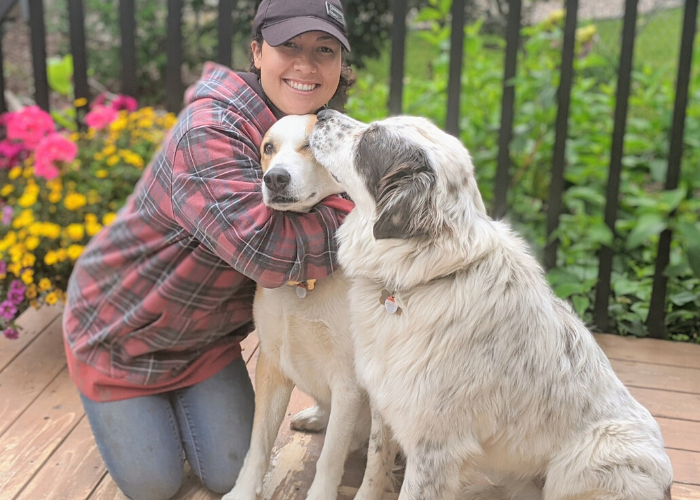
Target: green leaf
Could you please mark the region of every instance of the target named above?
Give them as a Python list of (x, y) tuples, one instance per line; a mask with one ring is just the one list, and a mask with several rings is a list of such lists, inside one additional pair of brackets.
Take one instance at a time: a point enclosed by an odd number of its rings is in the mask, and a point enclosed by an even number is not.
[(627, 249), (633, 249), (638, 247), (641, 245), (651, 237), (660, 234), (663, 230), (667, 228), (667, 221), (664, 220), (660, 214), (642, 214), (639, 218), (635, 226), (629, 234), (625, 245)]
[(691, 268), (696, 277), (700, 278), (700, 245), (693, 245), (686, 248), (686, 253)]
[(567, 283), (563, 283), (553, 288), (556, 295), (560, 298), (565, 299), (576, 293), (582, 293), (582, 283), (576, 283), (571, 282)]
[(642, 321), (642, 322), (646, 322), (648, 316), (649, 310), (649, 304), (642, 302), (637, 302), (631, 305), (630, 309), (639, 315)]
[(579, 316), (583, 316), (587, 310), (590, 304), (589, 297), (577, 295), (572, 297), (572, 301), (574, 308), (576, 312)]
[(679, 306), (682, 306), (689, 303), (694, 301), (700, 297), (700, 293), (694, 293), (690, 291), (685, 290), (674, 294), (669, 295), (669, 300), (673, 303)]
[(47, 74), (48, 82), (51, 88), (58, 93), (64, 96), (68, 96), (72, 94), (73, 88), (72, 80), (73, 70), (73, 58), (71, 54), (68, 54), (62, 58), (53, 57), (48, 59), (47, 64)]
[(661, 202), (667, 206), (663, 207), (669, 212), (675, 210), (678, 206), (685, 198), (687, 194), (687, 189), (684, 185), (674, 190), (671, 190), (663, 192), (661, 198)]

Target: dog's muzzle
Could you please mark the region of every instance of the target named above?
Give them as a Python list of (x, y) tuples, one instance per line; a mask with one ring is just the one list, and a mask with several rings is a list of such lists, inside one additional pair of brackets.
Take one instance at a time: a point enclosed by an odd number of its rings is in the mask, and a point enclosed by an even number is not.
[(278, 168), (273, 168), (266, 173), (263, 178), (266, 188), (273, 194), (283, 193), (289, 185), (291, 181), (291, 175), (286, 170), (276, 167)]

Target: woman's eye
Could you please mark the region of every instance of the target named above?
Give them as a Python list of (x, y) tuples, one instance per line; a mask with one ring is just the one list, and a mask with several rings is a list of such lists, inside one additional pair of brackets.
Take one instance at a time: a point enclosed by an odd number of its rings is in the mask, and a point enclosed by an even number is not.
[(333, 54), (334, 52), (334, 50), (332, 48), (323, 46), (319, 48), (320, 51), (328, 54)]
[(263, 149), (265, 154), (272, 154), (274, 150), (272, 143), (266, 143)]

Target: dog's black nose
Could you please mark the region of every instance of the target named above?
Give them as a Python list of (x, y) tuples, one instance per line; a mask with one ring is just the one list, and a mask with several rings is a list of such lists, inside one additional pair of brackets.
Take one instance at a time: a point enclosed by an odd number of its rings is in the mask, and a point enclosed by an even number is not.
[(265, 184), (270, 191), (278, 193), (282, 191), (289, 185), (291, 178), (290, 174), (285, 170), (278, 168), (274, 168), (269, 171), (263, 177)]
[(337, 113), (338, 112), (331, 109), (324, 109), (317, 114), (317, 117), (319, 121), (324, 121), (330, 119), (333, 115)]

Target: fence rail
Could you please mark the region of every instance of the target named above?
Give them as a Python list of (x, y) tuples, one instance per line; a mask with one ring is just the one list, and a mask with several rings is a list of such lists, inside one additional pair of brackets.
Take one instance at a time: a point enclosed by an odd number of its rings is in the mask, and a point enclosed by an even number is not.
[[(556, 121), (547, 217), (548, 242), (544, 258), (545, 268), (555, 268), (558, 242), (550, 237), (558, 226), (562, 205), (571, 87), (574, 74), (573, 62), (578, 6), (578, 0), (565, 0), (566, 14)], [(606, 196), (605, 223), (614, 232), (617, 215), (619, 190), (634, 46), (638, 0), (626, 0), (619, 61), (614, 122)], [(520, 39), (522, 0), (510, 0), (505, 52), (502, 105), (492, 214), (499, 219), (507, 214), (507, 199), (511, 165), (509, 145), (512, 138), (516, 87), (512, 82), (517, 73), (517, 55)], [(685, 4), (673, 118), (670, 134), (666, 190), (677, 188), (680, 177), (684, 127), (697, 16), (698, 0), (686, 0)], [(167, 33), (166, 108), (177, 113), (182, 106), (183, 86), (180, 70), (182, 62), (182, 18), (183, 0), (168, 0)], [(388, 108), (391, 114), (400, 114), (402, 110), (404, 66), (406, 35), (407, 0), (392, 0), (393, 17)], [(28, 0), (29, 18), (36, 103), (45, 110), (49, 110), (49, 88), (47, 76), (43, 0)], [(77, 116), (79, 121), (90, 102), (84, 26), (83, 0), (68, 0), (71, 50), (73, 55), (75, 98), (86, 98)], [(668, 229), (662, 232), (659, 243), (647, 326), (651, 337), (663, 337), (667, 279), (663, 273), (669, 262), (672, 233)], [(135, 0), (119, 0), (121, 40), (122, 93), (136, 97)], [(458, 136), (464, 29), (452, 29), (446, 117), (446, 131)], [(599, 270), (594, 309), (594, 320), (599, 329), (605, 330), (608, 325), (608, 307), (611, 289), (610, 281), (614, 251), (605, 245), (599, 253)], [(233, 29), (231, 15), (235, 0), (219, 0), (217, 62), (231, 65)], [(453, 27), (463, 28), (465, 0), (453, 0), (451, 12)], [(0, 32), (0, 113), (6, 109), (1, 30)], [(0, 24), (6, 15), (19, 0), (0, 0)]]

